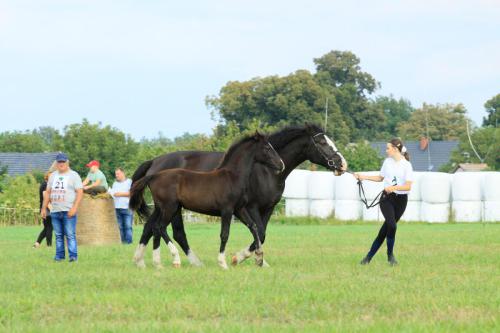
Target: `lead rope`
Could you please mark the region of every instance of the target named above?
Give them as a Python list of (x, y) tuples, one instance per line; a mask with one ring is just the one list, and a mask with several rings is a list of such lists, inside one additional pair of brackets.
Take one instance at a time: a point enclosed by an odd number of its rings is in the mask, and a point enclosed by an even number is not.
[[(385, 200), (386, 195), (384, 190), (381, 191), (373, 200), (369, 205), (368, 203), (368, 199), (367, 201), (366, 196), (363, 185), (361, 180), (357, 180), (358, 190), (359, 196), (361, 201), (365, 206), (367, 209), (375, 207), (380, 204), (383, 200)], [(345, 171), (353, 175), (354, 177), (354, 173), (351, 171)]]

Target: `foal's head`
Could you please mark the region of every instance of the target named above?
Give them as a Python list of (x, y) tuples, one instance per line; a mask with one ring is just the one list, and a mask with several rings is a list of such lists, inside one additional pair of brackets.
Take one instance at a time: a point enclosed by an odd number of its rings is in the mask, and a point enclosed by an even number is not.
[(335, 175), (342, 175), (347, 169), (347, 163), (345, 159), (339, 151), (332, 140), (317, 126), (305, 123), (306, 129), (310, 136), (311, 137), (312, 149), (308, 149), (308, 160), (316, 164), (322, 165), (335, 172)]
[(269, 142), (266, 136), (265, 136), (257, 132), (253, 135), (247, 136), (233, 144), (227, 151), (219, 167), (220, 168), (228, 165), (238, 160), (243, 156), (253, 156), (254, 161), (265, 165), (279, 173), (285, 169), (284, 163), (281, 158)]
[(281, 158), (269, 141), (267, 137), (263, 135), (256, 131), (253, 137), (255, 141), (255, 161), (265, 165), (274, 170), (276, 170), (277, 175), (285, 170), (285, 165)]

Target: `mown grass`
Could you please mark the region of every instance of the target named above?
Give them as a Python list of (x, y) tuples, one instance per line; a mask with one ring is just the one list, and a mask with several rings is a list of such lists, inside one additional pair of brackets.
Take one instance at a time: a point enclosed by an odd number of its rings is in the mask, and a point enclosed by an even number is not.
[[(39, 227), (0, 227), (0, 330), (10, 332), (51, 331), (134, 332), (139, 331), (258, 332), (349, 332), (362, 331), (385, 332), (423, 332), (436, 331), (459, 332), (499, 332), (500, 294), (500, 224), (403, 224), (399, 225), (396, 253), (400, 266), (388, 267), (382, 250), (366, 268), (358, 264), (377, 232), (379, 224), (317, 225), (281, 225), (276, 223), (269, 226), (265, 255), (272, 268), (258, 269), (251, 260), (228, 271), (221, 271), (216, 264), (219, 224), (193, 224), (186, 227), (193, 248), (205, 263), (203, 268), (190, 267), (183, 256), (183, 268), (175, 270), (169, 266), (170, 257), (164, 245), (162, 252), (165, 269), (157, 270), (151, 267), (151, 249), (147, 253), (147, 269), (136, 269), (131, 260), (135, 246), (80, 247), (78, 264), (52, 262), (54, 249), (45, 247), (35, 250), (31, 246)], [(248, 231), (239, 224), (233, 224), (227, 253), (238, 250), (251, 241)], [(135, 239), (140, 233), (140, 228), (135, 228)]]

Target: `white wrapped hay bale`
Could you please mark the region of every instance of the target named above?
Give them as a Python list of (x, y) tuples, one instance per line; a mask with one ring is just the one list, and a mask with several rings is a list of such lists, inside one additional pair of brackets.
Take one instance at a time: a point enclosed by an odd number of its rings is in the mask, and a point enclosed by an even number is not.
[(500, 202), (500, 172), (483, 172), (484, 176), (483, 176), (482, 180), (483, 200), (493, 202), (495, 201)]
[(335, 177), (335, 200), (359, 200), (359, 193), (358, 188), (357, 181), (353, 175), (348, 173), (341, 174), (343, 175)]
[(453, 201), (481, 201), (482, 195), (481, 191), (482, 183), (481, 181), (483, 174), (478, 172), (460, 172), (454, 174), (452, 178), (452, 197)]
[(414, 180), (412, 184), (411, 190), (408, 196), (408, 200), (411, 201), (421, 201), (421, 179), (428, 173), (426, 172), (414, 172)]
[(285, 203), (285, 215), (291, 217), (299, 217), (308, 216), (309, 214), (309, 201), (308, 199), (304, 199), (286, 198)]
[(284, 198), (294, 198), (303, 199), (308, 198), (308, 181), (311, 171), (305, 170), (293, 170), (287, 178), (285, 184), (285, 188), (283, 194)]
[(454, 221), (461, 222), (480, 222), (482, 218), (482, 207), (483, 205), (481, 201), (452, 201), (452, 217)]
[(336, 199), (335, 202), (335, 218), (342, 220), (359, 220), (362, 216), (362, 203), (358, 200), (340, 200)]
[(309, 174), (308, 179), (308, 199), (333, 200), (335, 197), (335, 176), (332, 172), (320, 171), (314, 171)]
[(407, 206), (403, 215), (401, 218), (402, 221), (410, 222), (414, 222), (421, 221), (421, 202), (419, 201), (408, 201)]
[(379, 206), (374, 207), (367, 209), (362, 203), (362, 217), (363, 221), (384, 221), (384, 218), (382, 213), (380, 210)]
[(500, 200), (498, 201), (484, 201), (483, 204), (483, 221), (488, 222), (500, 222)]
[[(369, 203), (384, 189), (383, 182), (375, 182), (367, 180), (363, 180), (362, 182), (366, 197), (366, 198), (369, 202)], [(370, 171), (366, 172), (361, 172), (362, 175), (376, 176), (380, 175), (380, 171)], [(359, 195), (358, 193), (358, 197), (359, 199)]]
[(450, 201), (451, 191), (451, 179), (450, 175), (446, 173), (436, 172), (430, 172), (423, 175), (420, 179), (421, 185), (420, 189), (421, 197), (423, 202), (436, 204), (440, 203), (442, 204), (447, 203), (448, 205)]
[(334, 214), (335, 203), (334, 200), (323, 200), (317, 199), (315, 200), (310, 200), (309, 207), (309, 215), (313, 217), (324, 218), (332, 217)]
[(437, 223), (445, 223), (449, 221), (450, 211), (450, 202), (442, 203), (434, 203), (422, 202), (420, 211), (421, 215), (421, 220), (426, 222)]

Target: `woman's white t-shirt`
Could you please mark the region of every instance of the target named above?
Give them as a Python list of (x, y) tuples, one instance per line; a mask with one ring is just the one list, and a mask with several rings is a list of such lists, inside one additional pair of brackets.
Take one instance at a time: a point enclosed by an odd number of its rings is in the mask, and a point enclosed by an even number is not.
[[(399, 161), (397, 161), (392, 158), (386, 158), (384, 161), (380, 171), (380, 175), (384, 178), (384, 188), (389, 186), (398, 185), (404, 185), (408, 181), (414, 181), (413, 173), (413, 169), (411, 163), (404, 158)], [(395, 193), (400, 194), (408, 194), (410, 191), (394, 191)]]

